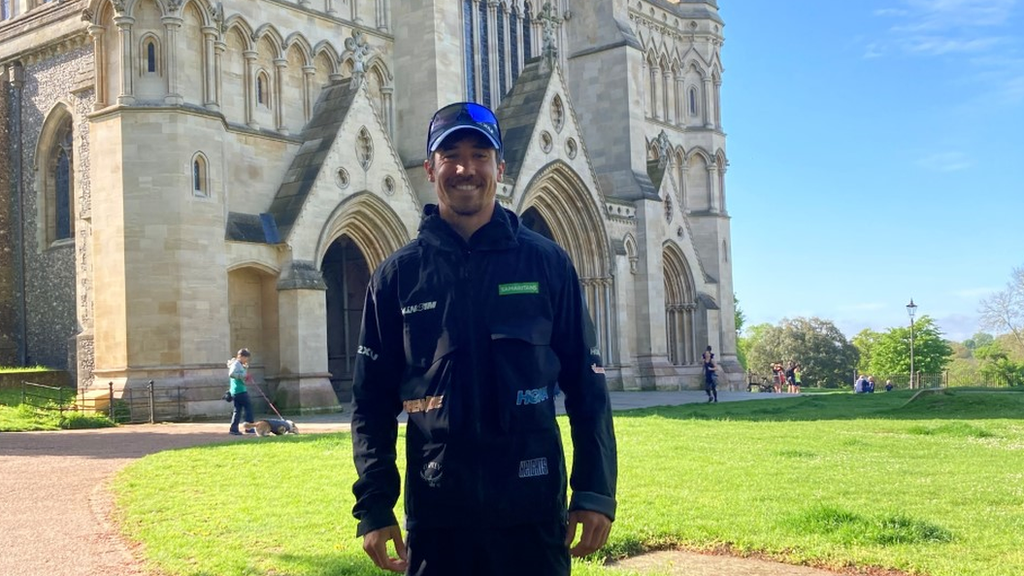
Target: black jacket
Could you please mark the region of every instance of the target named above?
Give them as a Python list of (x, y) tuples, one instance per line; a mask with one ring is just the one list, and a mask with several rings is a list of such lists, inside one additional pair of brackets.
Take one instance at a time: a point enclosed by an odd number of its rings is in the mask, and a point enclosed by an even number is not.
[(564, 394), (573, 442), (572, 501), (567, 508), (598, 511), (614, 519), (617, 463), (610, 404), (602, 366), (576, 274), (568, 256), (559, 246), (521, 225), (514, 214), (496, 206), (492, 220), (465, 242), (439, 215), (435, 205), (426, 206), (418, 238), (386, 259), (373, 275), (367, 291), (353, 393), (352, 432), (354, 459), (359, 477), (353, 487), (358, 535), (397, 523), (393, 510), (399, 494), (399, 475), (396, 461), (397, 415), (407, 411), (405, 501), (407, 528), (452, 526), (507, 525), (566, 519), (566, 472), (560, 432), (555, 417), (556, 384)]

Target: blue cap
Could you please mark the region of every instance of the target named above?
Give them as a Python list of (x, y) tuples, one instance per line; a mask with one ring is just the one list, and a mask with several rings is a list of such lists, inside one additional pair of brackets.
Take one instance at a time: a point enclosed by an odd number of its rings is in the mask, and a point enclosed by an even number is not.
[(470, 129), (478, 131), (486, 137), (496, 150), (500, 159), (502, 155), (502, 142), (500, 128), (496, 117), (492, 110), (482, 105), (471, 102), (460, 102), (447, 105), (436, 112), (431, 120), (428, 132), (427, 153), (428, 158), (439, 147), (446, 137), (461, 129)]

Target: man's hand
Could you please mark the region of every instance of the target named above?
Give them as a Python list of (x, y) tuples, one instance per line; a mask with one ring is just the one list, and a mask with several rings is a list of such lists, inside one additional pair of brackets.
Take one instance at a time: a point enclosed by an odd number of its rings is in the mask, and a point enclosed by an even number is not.
[[(395, 572), (404, 573), (407, 567), (407, 556), (406, 547), (403, 540), (401, 530), (397, 524), (387, 527), (372, 531), (364, 535), (363, 548), (365, 552), (379, 568)], [(398, 555), (397, 559), (388, 556), (387, 541), (394, 541), (395, 549)]]
[(583, 510), (569, 512), (567, 533), (565, 545), (570, 546), (575, 538), (578, 524), (583, 524), (583, 531), (579, 542), (569, 550), (573, 556), (580, 557), (593, 553), (605, 544), (610, 532), (612, 521), (606, 516), (598, 512)]

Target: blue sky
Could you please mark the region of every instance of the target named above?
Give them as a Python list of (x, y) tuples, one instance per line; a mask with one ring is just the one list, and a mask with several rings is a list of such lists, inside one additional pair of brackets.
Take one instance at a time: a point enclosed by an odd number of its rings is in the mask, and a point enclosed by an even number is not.
[(731, 216), (735, 290), (749, 325), (802, 316), (831, 319), (849, 339), (864, 328), (881, 330), (909, 324), (905, 305), (913, 297), (919, 314), (931, 316), (949, 339), (960, 341), (977, 332), (980, 299), (1005, 287), (1013, 267), (1024, 265), (1024, 0), (788, 0), (781, 2), (718, 0), (724, 22), (722, 120), (728, 138), (727, 207)]

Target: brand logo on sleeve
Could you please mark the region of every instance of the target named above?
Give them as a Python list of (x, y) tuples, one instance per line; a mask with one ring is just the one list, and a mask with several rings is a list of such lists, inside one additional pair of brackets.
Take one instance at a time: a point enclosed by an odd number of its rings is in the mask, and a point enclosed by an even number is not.
[(528, 478), (548, 475), (549, 471), (547, 458), (538, 458), (534, 459), (521, 461), (519, 464), (519, 478)]
[(498, 295), (503, 296), (523, 294), (539, 294), (539, 282), (520, 282), (516, 283), (499, 284), (498, 288)]
[(437, 301), (431, 301), (412, 305), (406, 306), (401, 309), (401, 313), (404, 315), (408, 315), (419, 312), (431, 310), (435, 309), (437, 306)]
[(546, 387), (542, 388), (527, 390), (521, 390), (517, 392), (517, 406), (530, 405), (539, 404), (549, 399), (549, 395)]
[(378, 354), (368, 347), (361, 345), (357, 349), (357, 354), (363, 355), (368, 357), (375, 362), (378, 358)]

